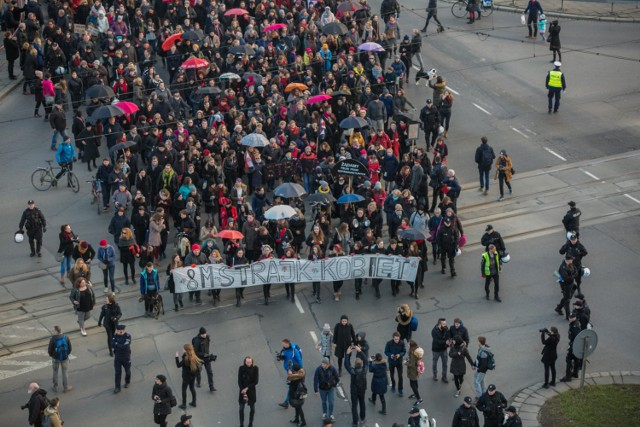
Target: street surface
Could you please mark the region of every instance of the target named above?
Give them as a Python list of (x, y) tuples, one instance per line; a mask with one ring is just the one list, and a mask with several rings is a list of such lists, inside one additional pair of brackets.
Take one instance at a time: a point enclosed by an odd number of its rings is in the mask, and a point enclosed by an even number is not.
[[(68, 299), (69, 285), (60, 286), (55, 258), (60, 225), (70, 223), (78, 235), (94, 244), (107, 236), (108, 215), (98, 216), (90, 202), (89, 173), (83, 163), (75, 166), (82, 186), (78, 195), (63, 187), (40, 193), (30, 185), (31, 172), (51, 157), (49, 124), (33, 117), (33, 99), (16, 90), (0, 102), (0, 154), (4, 161), (0, 176), (3, 205), (0, 227), (0, 256), (4, 271), (0, 283), (0, 390), (4, 425), (26, 425), (27, 414), (18, 407), (27, 401), (27, 385), (34, 380), (50, 391), (51, 373), (45, 347), (55, 324), (71, 336), (74, 357), (70, 365), (71, 394), (61, 394), (61, 412), (66, 426), (153, 425), (151, 393), (154, 375), (164, 374), (179, 399), (181, 378), (173, 357), (204, 325), (212, 337), (216, 394), (198, 388), (198, 407), (192, 410), (194, 425), (237, 426), (237, 369), (248, 354), (260, 368), (256, 426), (286, 426), (294, 413), (276, 406), (285, 396), (283, 367), (273, 356), (286, 336), (302, 347), (309, 387), (320, 356), (313, 343), (325, 322), (333, 325), (346, 313), (357, 331), (366, 331), (372, 354), (382, 352), (395, 327), (394, 317), (399, 304), (409, 303), (418, 315), (420, 324), (414, 338), (425, 350), (426, 371), (419, 382), (425, 409), (446, 427), (461, 399), (454, 398), (454, 385), (431, 381), (430, 331), (439, 317), (461, 318), (470, 331), (472, 356), (477, 351), (476, 338), (483, 334), (496, 354), (497, 368), (486, 378), (508, 397), (543, 378), (538, 329), (554, 325), (562, 332), (557, 369), (563, 375), (567, 323), (552, 311), (561, 296), (552, 274), (562, 262), (557, 252), (565, 240), (561, 220), (570, 199), (582, 210), (581, 240), (590, 253), (583, 261), (593, 274), (582, 283), (600, 342), (587, 371), (640, 370), (637, 355), (640, 350), (637, 267), (640, 251), (640, 68), (638, 61), (640, 27), (636, 25), (580, 21), (562, 21), (563, 68), (568, 85), (558, 114), (548, 115), (544, 78), (551, 65), (548, 44), (525, 39), (526, 31), (515, 14), (498, 12), (470, 26), (450, 14), (450, 4), (441, 3), (438, 16), (448, 30), (438, 35), (432, 22), (422, 50), (427, 68), (436, 68), (456, 95), (448, 140), (450, 168), (455, 168), (464, 189), (458, 205), (469, 244), (457, 261), (458, 278), (445, 277), (430, 263), (419, 301), (409, 297), (409, 286), (403, 285), (401, 295), (393, 299), (387, 282), (383, 282), (382, 299), (376, 300), (369, 285), (358, 302), (346, 283), (340, 303), (331, 300), (331, 283), (323, 284), (323, 304), (314, 304), (309, 283), (298, 287), (296, 305), (285, 301), (283, 287), (274, 287), (273, 304), (262, 306), (261, 289), (247, 289), (242, 307), (236, 308), (232, 291), (223, 292), (223, 303), (213, 308), (208, 297), (200, 307), (185, 301), (185, 310), (175, 314), (169, 295), (165, 294), (166, 315), (157, 320), (144, 318), (136, 286), (124, 287), (120, 263), (115, 270), (124, 323), (132, 337), (133, 387), (113, 395), (113, 361), (108, 355), (104, 330), (95, 325), (102, 300), (101, 271), (94, 267), (98, 303), (85, 338), (81, 337)], [(515, 163), (514, 194), (498, 204), (497, 181), (492, 181), (489, 197), (478, 192), (477, 169), (472, 157), (483, 134), (495, 150), (505, 149)], [(478, 243), (487, 223), (505, 236), (512, 262), (505, 266), (501, 283), (502, 304), (485, 300), (479, 269), (481, 248)], [(28, 258), (28, 244), (15, 245), (12, 238), (28, 199), (34, 199), (48, 220), (42, 258)], [(404, 423), (413, 401), (387, 393), (387, 416), (382, 416), (367, 402), (367, 426)], [(399, 21), (403, 34), (423, 26), (424, 1), (406, 1)], [(320, 426), (321, 400), (310, 394), (304, 407), (309, 426)], [(422, 82), (408, 87), (409, 99), (420, 109), (433, 92)], [(338, 426), (351, 424), (350, 403), (336, 399)], [(468, 370), (462, 396), (472, 395), (472, 372)], [(168, 422), (173, 426), (181, 413), (176, 407)], [(348, 396), (348, 376), (342, 376)], [(379, 1), (372, 6), (378, 14)]]

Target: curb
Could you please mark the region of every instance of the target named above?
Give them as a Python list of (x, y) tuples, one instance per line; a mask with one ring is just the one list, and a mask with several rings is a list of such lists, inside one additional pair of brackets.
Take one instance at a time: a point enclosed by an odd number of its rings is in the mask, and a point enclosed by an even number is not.
[(23, 77), (22, 77), (17, 80), (13, 80), (12, 83), (6, 86), (2, 89), (0, 89), (0, 101), (2, 100), (23, 83), (24, 79)]
[[(550, 11), (545, 13), (546, 16), (579, 20), (585, 20), (605, 22), (626, 23), (639, 23), (640, 19), (632, 17), (628, 18), (603, 16), (583, 15), (568, 13), (554, 11)], [(496, 10), (521, 14), (523, 9), (510, 6), (503, 6), (494, 4), (493, 8)]]
[[(569, 390), (579, 388), (579, 378), (573, 381), (564, 383), (558, 381), (557, 386), (545, 389), (541, 387), (543, 383), (537, 383), (530, 386), (513, 395), (508, 401), (517, 409), (522, 421), (523, 427), (540, 427), (540, 412), (547, 400)], [(628, 384), (640, 384), (640, 371), (621, 371), (617, 370), (585, 374), (585, 385)]]

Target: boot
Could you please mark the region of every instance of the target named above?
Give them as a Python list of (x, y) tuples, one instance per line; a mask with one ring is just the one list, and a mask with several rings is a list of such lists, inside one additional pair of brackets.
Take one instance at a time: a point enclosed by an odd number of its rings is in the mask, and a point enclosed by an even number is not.
[(269, 299), (268, 297), (264, 297), (264, 301), (265, 305), (269, 305)]
[(379, 412), (380, 414), (385, 415), (386, 415), (386, 401), (382, 401), (381, 404), (382, 402), (382, 407), (380, 411)]
[(175, 311), (178, 312), (179, 311), (179, 307), (178, 304), (175, 304)]

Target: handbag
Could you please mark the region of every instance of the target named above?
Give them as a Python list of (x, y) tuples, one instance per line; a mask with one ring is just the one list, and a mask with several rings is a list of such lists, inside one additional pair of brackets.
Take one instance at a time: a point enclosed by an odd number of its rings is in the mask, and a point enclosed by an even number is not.
[(101, 261), (100, 261), (98, 265), (101, 270), (106, 270), (107, 268), (107, 264)]
[(458, 247), (461, 248), (466, 244), (467, 240), (465, 233), (460, 236)]
[(175, 396), (173, 394), (170, 399), (170, 406), (172, 407), (176, 407), (177, 405), (177, 400)]
[(45, 105), (53, 105), (55, 101), (55, 97), (51, 95), (46, 95), (44, 98)]
[(60, 251), (56, 253), (55, 258), (56, 262), (60, 263), (64, 260), (65, 256), (64, 251)]
[(516, 172), (515, 171), (513, 167), (510, 169), (511, 174), (514, 175), (515, 175)]

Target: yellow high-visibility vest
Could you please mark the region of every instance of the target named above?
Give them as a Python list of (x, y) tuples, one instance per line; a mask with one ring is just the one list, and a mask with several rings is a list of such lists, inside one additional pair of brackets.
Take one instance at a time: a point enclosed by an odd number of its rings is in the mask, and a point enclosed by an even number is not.
[(553, 70), (549, 72), (549, 79), (548, 86), (554, 88), (562, 88), (562, 72), (557, 70)]

